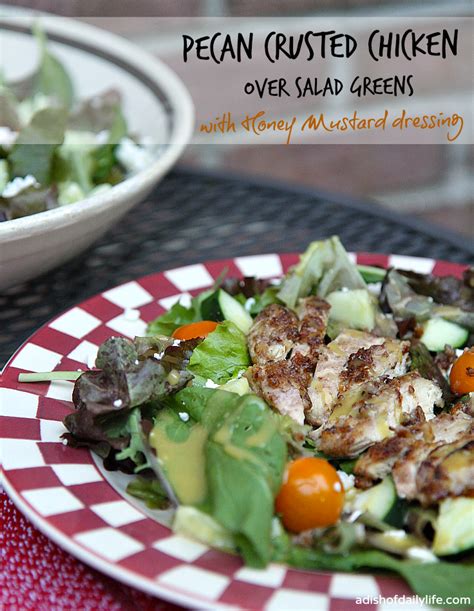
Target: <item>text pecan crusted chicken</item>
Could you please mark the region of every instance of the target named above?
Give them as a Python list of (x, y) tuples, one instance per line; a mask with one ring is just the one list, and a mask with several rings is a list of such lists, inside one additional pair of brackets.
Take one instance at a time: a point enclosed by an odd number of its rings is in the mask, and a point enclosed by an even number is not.
[(320, 346), (323, 344), (328, 320), (329, 304), (323, 300), (314, 296), (299, 300), (297, 308), (298, 316), (286, 307), (274, 304), (267, 307), (257, 316), (248, 336), (248, 344), (251, 357), (254, 364), (249, 373), (250, 384), (253, 390), (263, 398), (280, 413), (288, 415), (300, 424), (304, 423), (306, 410), (310, 407), (308, 388), (312, 378)]

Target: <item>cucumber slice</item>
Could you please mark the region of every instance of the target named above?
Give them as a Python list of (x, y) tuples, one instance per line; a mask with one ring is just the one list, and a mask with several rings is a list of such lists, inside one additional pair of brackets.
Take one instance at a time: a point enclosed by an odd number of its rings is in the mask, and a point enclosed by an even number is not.
[(357, 269), (363, 278), (366, 283), (375, 283), (383, 281), (387, 272), (387, 270), (383, 268), (379, 267), (364, 265), (357, 265)]
[(474, 547), (474, 498), (462, 497), (445, 499), (440, 504), (438, 517), (433, 545), (433, 550), (435, 554), (440, 556), (458, 553)]
[(369, 489), (362, 491), (358, 491), (353, 503), (354, 510), (359, 510), (363, 512), (367, 512), (379, 519), (383, 520), (391, 511), (397, 500), (397, 496), (395, 487), (391, 477), (386, 477), (381, 483)]
[(219, 291), (215, 290), (209, 296), (204, 299), (201, 304), (200, 309), (201, 316), (203, 320), (209, 320), (213, 321), (220, 322), (224, 320), (223, 314), (219, 305), (218, 298)]
[(326, 296), (326, 301), (332, 306), (329, 315), (331, 320), (334, 322), (344, 323), (347, 327), (362, 330), (372, 330), (375, 325), (375, 307), (373, 298), (366, 289), (353, 289), (355, 290), (335, 291)]
[(251, 391), (248, 380), (244, 377), (232, 379), (220, 386), (221, 389), (226, 391), (235, 393), (241, 396), (245, 395), (250, 393)]
[(465, 328), (455, 323), (446, 320), (442, 318), (430, 318), (423, 326), (423, 332), (421, 340), (429, 350), (435, 352), (444, 350), (446, 343), (454, 348), (462, 347), (466, 342), (470, 332)]
[(228, 551), (234, 550), (234, 541), (231, 533), (228, 531), (209, 515), (191, 506), (181, 505), (177, 509), (173, 521), (172, 528), (175, 533), (185, 536), (211, 546)]
[(401, 530), (391, 530), (387, 531), (368, 534), (368, 540), (371, 545), (379, 549), (398, 555), (404, 555), (413, 547), (420, 548), (420, 541), (413, 536)]
[(248, 333), (253, 323), (252, 317), (238, 301), (222, 289), (220, 289), (218, 293), (218, 303), (223, 315), (224, 319), (229, 320), (235, 324), (244, 334)]
[(9, 181), (9, 171), (7, 161), (3, 159), (0, 159), (0, 196)]

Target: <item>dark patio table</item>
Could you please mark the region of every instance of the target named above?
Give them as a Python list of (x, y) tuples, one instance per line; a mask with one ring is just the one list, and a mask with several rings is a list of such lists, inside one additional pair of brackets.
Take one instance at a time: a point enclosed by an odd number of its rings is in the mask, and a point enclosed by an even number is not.
[(145, 201), (133, 210), (94, 247), (82, 256), (30, 282), (5, 291), (0, 297), (0, 363), (4, 363), (11, 354), (36, 328), (61, 311), (97, 293), (134, 278), (151, 273), (207, 260), (270, 252), (293, 252), (302, 250), (310, 241), (338, 233), (348, 250), (404, 254), (467, 263), (474, 260), (474, 244), (466, 238), (446, 230), (382, 208), (374, 202), (365, 202), (312, 190), (217, 173), (207, 173), (180, 168), (169, 175)]
[[(474, 246), (468, 239), (381, 208), (374, 202), (363, 202), (304, 189), (239, 177), (177, 169), (164, 180), (146, 201), (132, 211), (94, 247), (84, 255), (37, 279), (6, 291), (0, 298), (0, 362), (4, 362), (19, 345), (39, 326), (55, 315), (92, 295), (139, 276), (206, 260), (269, 252), (299, 252), (312, 240), (338, 234), (348, 249), (421, 256), (469, 264), (474, 260)], [(6, 550), (8, 564), (0, 580), (1, 590), (19, 595), (22, 608), (35, 609), (35, 595), (41, 600), (52, 596), (60, 602), (76, 595), (91, 608), (98, 608), (99, 601), (110, 608), (160, 611), (178, 608), (117, 583), (80, 563), (49, 541), (28, 523), (4, 494), (0, 493), (5, 522), (0, 538)], [(58, 566), (62, 567), (56, 581), (46, 585), (34, 578), (35, 571), (55, 573)], [(27, 552), (31, 549), (41, 550), (41, 560)], [(89, 583), (86, 595), (81, 585), (85, 579)]]

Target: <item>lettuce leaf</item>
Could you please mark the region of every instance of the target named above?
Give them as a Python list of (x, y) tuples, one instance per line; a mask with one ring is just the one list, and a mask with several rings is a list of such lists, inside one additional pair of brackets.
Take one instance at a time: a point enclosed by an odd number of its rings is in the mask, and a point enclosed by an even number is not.
[(323, 298), (331, 292), (345, 287), (349, 289), (366, 288), (366, 285), (355, 264), (353, 264), (337, 236), (333, 236), (327, 240), (317, 241), (310, 244), (305, 253), (301, 255), (300, 262), (289, 271), (282, 282), (277, 297), (290, 308), (294, 308), (299, 298), (304, 297), (314, 292)]
[(139, 476), (127, 485), (127, 493), (142, 501), (151, 509), (166, 509), (170, 504), (165, 491), (158, 480)]
[[(453, 293), (449, 295), (446, 287), (450, 284), (446, 278), (440, 285), (427, 279), (424, 283), (419, 279), (419, 275), (409, 276), (392, 268), (387, 274), (381, 292), (380, 301), (385, 310), (392, 312), (396, 319), (407, 319), (414, 318), (418, 321), (424, 321), (432, 317), (438, 316), (474, 331), (474, 308), (472, 304), (474, 297), (474, 292), (467, 282), (463, 287), (455, 281), (456, 293), (451, 286)], [(442, 299), (445, 303), (438, 303), (435, 299)], [(417, 293), (412, 285), (416, 286)]]
[(206, 299), (212, 295), (215, 289), (208, 289), (192, 299), (189, 307), (184, 306), (178, 302), (173, 305), (170, 310), (161, 315), (149, 324), (146, 332), (151, 335), (160, 335), (171, 336), (174, 331), (179, 327), (184, 325), (203, 320), (201, 309), (201, 305)]
[(230, 321), (224, 321), (194, 350), (187, 369), (192, 373), (203, 378), (210, 379), (217, 384), (222, 384), (226, 382), (250, 365), (250, 358), (248, 352), (245, 334), (237, 328), (235, 324)]
[(313, 549), (290, 545), (285, 551), (281, 552), (278, 559), (298, 568), (313, 570), (331, 570), (351, 572), (360, 569), (385, 569), (396, 572), (406, 580), (416, 594), (423, 596), (438, 596), (444, 599), (451, 597), (469, 597), (471, 602), (464, 606), (470, 607), (474, 599), (474, 566), (457, 563), (440, 562), (426, 563), (398, 559), (386, 553), (376, 550), (367, 550), (353, 551), (347, 554), (331, 554)]
[(9, 156), (9, 160), (12, 176), (25, 176), (29, 174), (33, 175), (40, 184), (44, 186), (50, 184), (52, 175), (54, 154), (58, 147), (63, 142), (67, 115), (66, 108), (48, 108), (36, 112), (32, 117), (28, 125), (20, 131), (15, 144)]
[[(177, 414), (185, 412), (190, 416), (184, 426), (190, 429), (198, 423), (207, 432), (207, 439), (204, 446), (207, 489), (205, 500), (199, 508), (210, 515), (233, 536), (235, 544), (249, 566), (264, 567), (271, 559), (271, 530), (274, 508), (274, 498), (280, 486), (287, 457), (286, 443), (279, 431), (278, 418), (259, 397), (249, 394), (242, 396), (221, 390), (187, 387), (173, 397), (173, 405), (168, 408)], [(189, 453), (189, 461), (198, 460), (193, 454), (196, 450), (195, 446), (186, 446), (187, 436), (181, 436), (184, 452)], [(155, 425), (168, 427), (170, 419), (161, 411)], [(166, 457), (164, 458), (166, 472)]]
[(68, 108), (72, 105), (74, 98), (74, 89), (72, 81), (68, 73), (62, 64), (55, 55), (50, 52), (47, 46), (47, 41), (45, 33), (38, 27), (34, 27), (33, 32), (37, 40), (40, 53), (40, 61), (36, 71), (19, 81), (6, 83), (8, 87), (19, 100), (25, 100), (39, 94), (49, 97), (58, 104), (60, 104)]
[[(149, 420), (165, 397), (180, 390), (193, 377), (186, 370), (192, 351), (200, 340), (188, 340), (177, 346), (169, 345), (160, 338), (138, 338), (133, 342), (125, 338), (111, 338), (102, 344), (99, 349), (96, 364), (100, 369), (85, 372), (76, 381), (73, 394), (75, 411), (65, 416), (64, 423), (69, 432), (63, 435), (70, 445), (89, 447), (108, 460), (112, 468), (121, 468), (123, 462), (126, 472), (145, 467), (143, 443), (143, 419)], [(172, 370), (173, 374), (171, 381), (169, 375)]]

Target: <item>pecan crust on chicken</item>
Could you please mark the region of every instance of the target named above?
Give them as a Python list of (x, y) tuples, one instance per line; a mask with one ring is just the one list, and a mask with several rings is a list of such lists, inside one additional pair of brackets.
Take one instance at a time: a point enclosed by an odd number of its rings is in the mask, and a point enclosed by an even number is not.
[(394, 436), (374, 445), (357, 461), (354, 469), (357, 487), (368, 487), (391, 472), (399, 497), (411, 500), (417, 499), (424, 505), (434, 504), (446, 496), (472, 495), (474, 460), (474, 420), (471, 416), (467, 405), (458, 405), (448, 413), (443, 413), (428, 421), (422, 420), (399, 428)]
[(251, 388), (280, 413), (288, 415), (300, 424), (304, 423), (306, 410), (311, 406), (307, 390), (311, 381), (318, 356), (319, 347), (323, 344), (328, 320), (329, 304), (315, 295), (298, 301), (297, 315), (287, 308), (273, 305), (264, 309), (256, 319), (249, 333), (248, 339), (250, 355), (254, 364), (248, 375)]
[(392, 377), (405, 373), (408, 359), (409, 343), (393, 339), (376, 336), (366, 332), (351, 330), (347, 330), (340, 333), (337, 338), (327, 345), (321, 348), (314, 376), (308, 391), (311, 402), (311, 408), (307, 415), (307, 419), (313, 426), (319, 426), (326, 422), (338, 400), (351, 389), (372, 379), (384, 376)]
[(411, 420), (420, 407), (426, 419), (434, 417), (433, 406), (441, 402), (441, 391), (436, 384), (423, 378), (416, 371), (394, 378), (380, 378), (357, 388), (351, 393), (345, 393), (334, 408), (326, 424), (310, 435), (318, 441), (318, 449), (330, 456), (354, 458), (372, 445), (394, 435), (399, 426), (405, 422)]

